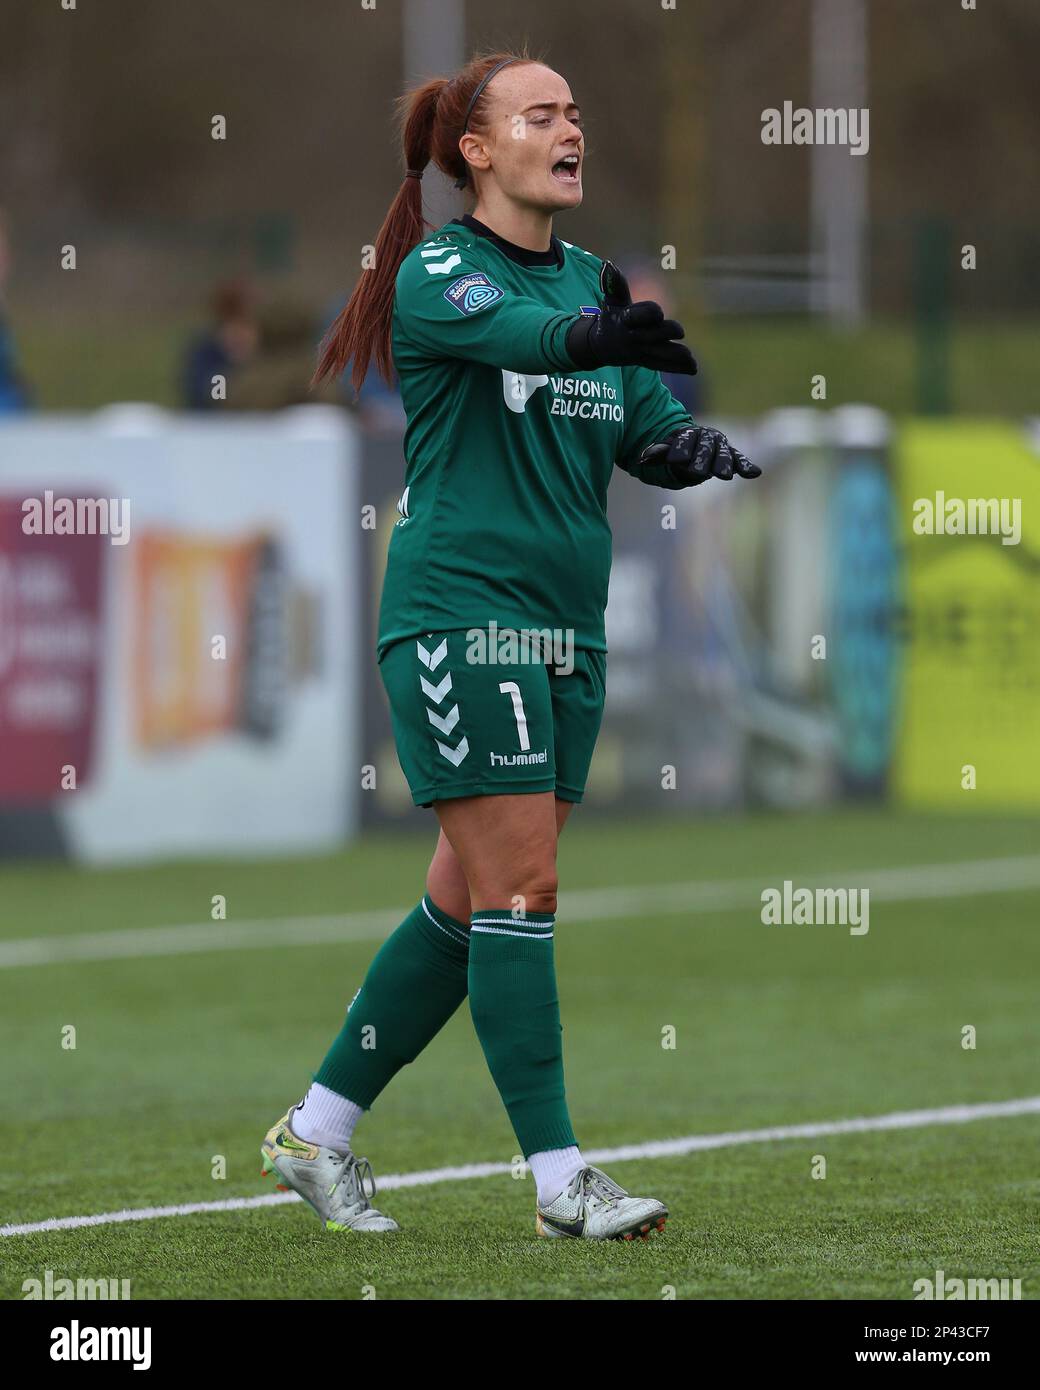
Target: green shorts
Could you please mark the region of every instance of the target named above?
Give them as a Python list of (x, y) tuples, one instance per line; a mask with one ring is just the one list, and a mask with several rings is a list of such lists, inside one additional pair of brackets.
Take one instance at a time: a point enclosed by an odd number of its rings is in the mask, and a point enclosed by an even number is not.
[(466, 796), (553, 791), (559, 799), (580, 803), (603, 714), (606, 661), (605, 652), (577, 649), (572, 652), (572, 670), (540, 661), (477, 664), (466, 657), (473, 651), (464, 629), (399, 640), (386, 650), (379, 667), (388, 696), (398, 757), (416, 805), (427, 806), (438, 800)]

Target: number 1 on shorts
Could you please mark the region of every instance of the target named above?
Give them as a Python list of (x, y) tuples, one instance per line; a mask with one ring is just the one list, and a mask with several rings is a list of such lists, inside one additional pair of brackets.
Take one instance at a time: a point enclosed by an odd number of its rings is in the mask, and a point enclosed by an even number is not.
[(498, 684), (500, 692), (511, 696), (521, 751), (526, 751), (531, 747), (527, 728), (527, 721), (521, 694), (518, 684), (514, 680)]

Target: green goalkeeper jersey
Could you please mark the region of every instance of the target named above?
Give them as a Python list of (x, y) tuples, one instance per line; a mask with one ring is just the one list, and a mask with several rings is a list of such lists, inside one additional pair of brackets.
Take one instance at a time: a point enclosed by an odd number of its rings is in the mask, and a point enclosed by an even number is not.
[(486, 627), (565, 630), (575, 647), (606, 651), (604, 621), (611, 556), (606, 490), (615, 464), (646, 482), (675, 487), (663, 466), (638, 463), (643, 448), (690, 422), (690, 417), (652, 369), (631, 367), (576, 371), (564, 345), (567, 329), (578, 314), (599, 312), (601, 259), (553, 236), (549, 252), (524, 252), (469, 217), (446, 225), (407, 255), (397, 276), (391, 344), (407, 420), (405, 484), (389, 546), (379, 622), (378, 658), (396, 641), (429, 632)]

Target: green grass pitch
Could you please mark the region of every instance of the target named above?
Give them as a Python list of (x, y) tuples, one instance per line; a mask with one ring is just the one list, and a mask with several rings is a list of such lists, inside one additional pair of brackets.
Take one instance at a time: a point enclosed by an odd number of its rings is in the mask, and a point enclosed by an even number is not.
[[(705, 912), (640, 913), (558, 925), (556, 947), (571, 1116), (584, 1149), (1039, 1095), (1037, 893), (1021, 891), (871, 902), (869, 933), (857, 938), (839, 926), (762, 926), (757, 889), (822, 875), (894, 867), (1036, 854), (1036, 820), (845, 811), (818, 815), (598, 823), (576, 816), (560, 842), (563, 891), (742, 878), (750, 883), (746, 905)], [(388, 1190), (376, 1199), (404, 1228), (392, 1237), (329, 1236), (301, 1203), (0, 1237), (0, 1297), (20, 1299), (25, 1278), (130, 1278), (133, 1298), (607, 1298), (909, 1298), (919, 1277), (1020, 1277), (1026, 1299), (1040, 1292), (1038, 1225), (1040, 1114), (958, 1124), (760, 1143), (605, 1165), (630, 1190), (662, 1197), (672, 1210), (666, 1231), (645, 1244), (539, 1241), (534, 1236), (532, 1180), (505, 1176)], [(0, 1176), (0, 1225), (144, 1207), (265, 1195), (258, 1150), (264, 1131), (307, 1087), (375, 949), (375, 940), (0, 968), (8, 1159)], [(213, 894), (226, 895), (230, 921), (411, 907), (418, 898), (433, 834), (370, 837), (340, 855), (305, 860), (193, 864), (94, 872), (44, 865), (0, 868), (0, 940), (206, 922)], [(514, 1158), (515, 1143), (464, 1007), (420, 1059), (400, 1074), (359, 1127), (355, 1145), (382, 1175)], [(826, 1179), (811, 1177), (814, 1154), (826, 1157)], [(76, 1027), (76, 1049), (62, 1049), (64, 1026)], [(976, 1049), (961, 1047), (964, 1026), (977, 1029)], [(226, 1157), (226, 1178), (212, 1177), (214, 1155)]]

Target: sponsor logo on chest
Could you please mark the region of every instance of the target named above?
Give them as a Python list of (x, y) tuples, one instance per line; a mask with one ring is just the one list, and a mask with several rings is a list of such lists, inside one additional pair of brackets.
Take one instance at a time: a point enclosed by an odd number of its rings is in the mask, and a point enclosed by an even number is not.
[(509, 409), (515, 413), (525, 413), (528, 402), (538, 390), (548, 387), (548, 414), (555, 416), (624, 424), (624, 410), (619, 389), (593, 376), (533, 375), (502, 370), (504, 400)]

